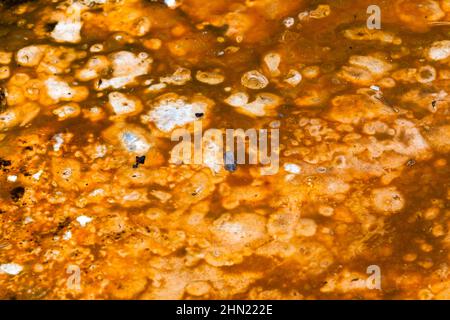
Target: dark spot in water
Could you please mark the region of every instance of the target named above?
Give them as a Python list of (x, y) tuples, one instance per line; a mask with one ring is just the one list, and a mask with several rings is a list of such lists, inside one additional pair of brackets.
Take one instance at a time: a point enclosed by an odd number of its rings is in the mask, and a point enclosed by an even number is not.
[(23, 187), (17, 187), (13, 189), (12, 189), (10, 193), (11, 199), (15, 202), (19, 201), (23, 196), (25, 192), (25, 188)]
[(415, 165), (416, 163), (417, 162), (413, 159), (411, 159), (407, 161), (406, 165), (409, 167), (411, 167)]
[(55, 235), (59, 233), (59, 232), (65, 228), (71, 223), (71, 219), (67, 217), (68, 218), (66, 218), (61, 222), (59, 222), (55, 232), (54, 233)]
[(208, 24), (209, 25), (205, 25), (204, 28), (205, 31), (213, 33), (217, 35), (222, 35), (226, 33), (229, 28), (229, 25), (225, 24), (221, 26), (215, 26)]
[(0, 159), (0, 170), (3, 170), (3, 172), (9, 172), (9, 169), (7, 167), (11, 166), (11, 161), (9, 160), (5, 160), (1, 158)]
[(225, 170), (229, 171), (230, 172), (235, 172), (237, 169), (237, 164), (233, 163), (231, 164), (225, 164), (224, 166)]
[(1, 112), (5, 111), (7, 102), (6, 99), (6, 90), (2, 87), (0, 87), (0, 112)]
[(56, 26), (57, 24), (57, 22), (48, 22), (50, 23), (46, 23), (45, 26), (45, 30), (48, 32), (52, 32)]
[(0, 169), (2, 169), (6, 167), (11, 166), (11, 161), (9, 160), (5, 160), (0, 158)]
[(29, 2), (33, 2), (36, 0), (0, 0), (0, 4), (6, 7), (6, 8), (22, 4)]
[(140, 164), (144, 164), (145, 162), (146, 157), (144, 156), (136, 156), (135, 164), (133, 164), (133, 168), (138, 168)]
[(319, 167), (315, 170), (319, 173), (326, 173), (327, 172), (327, 168), (323, 167)]
[(432, 104), (432, 109), (435, 110), (436, 110), (437, 101), (433, 100), (431, 104)]
[(136, 159), (136, 163), (142, 164), (146, 163), (145, 162), (146, 157), (144, 156), (137, 156)]
[(224, 153), (224, 169), (230, 172), (235, 172), (237, 169), (237, 165), (235, 161), (234, 155), (232, 152), (228, 151)]

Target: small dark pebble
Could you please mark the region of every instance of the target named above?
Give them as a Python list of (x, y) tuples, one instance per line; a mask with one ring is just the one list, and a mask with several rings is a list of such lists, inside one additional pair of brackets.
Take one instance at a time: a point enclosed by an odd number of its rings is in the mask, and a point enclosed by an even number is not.
[(224, 153), (224, 166), (225, 170), (230, 171), (228, 172), (233, 172), (237, 170), (237, 165), (234, 159), (234, 154), (228, 151)]
[(24, 3), (36, 1), (34, 0), (0, 0), (0, 4), (4, 5), (7, 9), (8, 8), (19, 5)]
[(204, 116), (204, 113), (195, 113), (195, 116), (198, 118), (200, 118)]
[(57, 24), (57, 22), (52, 22), (45, 24), (45, 30), (48, 32), (52, 32), (56, 26)]
[(7, 102), (6, 99), (6, 92), (4, 88), (2, 87), (0, 87), (0, 110), (1, 112), (5, 111)]
[(139, 164), (144, 164), (145, 162), (146, 157), (144, 156), (136, 156), (136, 161), (134, 165), (133, 164), (133, 168), (138, 168)]
[(411, 167), (415, 165), (416, 163), (417, 162), (413, 159), (411, 159), (407, 161), (406, 165), (409, 167)]
[(237, 165), (233, 163), (234, 164), (225, 164), (224, 166), (225, 170), (229, 171), (230, 172), (235, 172), (237, 169)]
[(319, 167), (315, 170), (319, 173), (326, 173), (327, 172), (327, 168), (323, 167)]
[(431, 104), (432, 104), (432, 109), (435, 110), (436, 110), (437, 101), (433, 100)]
[(222, 35), (229, 29), (229, 25), (227, 24), (222, 25), (224, 26), (215, 26), (208, 24), (206, 25), (205, 25), (204, 29), (206, 32), (210, 32), (214, 33), (218, 35)]
[(10, 193), (11, 197), (11, 199), (15, 202), (19, 201), (23, 196), (25, 192), (25, 191), (24, 187), (17, 187), (13, 189), (12, 189)]
[(57, 227), (56, 230), (55, 234), (56, 234), (60, 231), (65, 228), (69, 225), (70, 225), (71, 221), (71, 219), (67, 217), (63, 221), (59, 222)]
[(1, 169), (5, 167), (7, 167), (11, 165), (11, 161), (9, 160), (5, 160), (0, 158), (0, 167)]
[(145, 162), (146, 157), (144, 156), (137, 156), (136, 159), (136, 163), (142, 164), (146, 163)]

